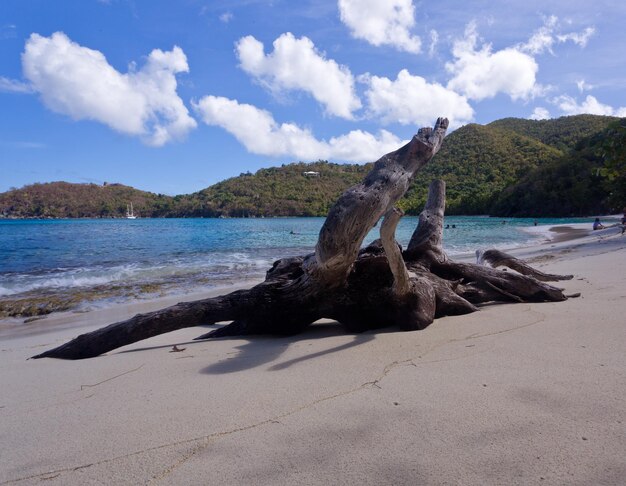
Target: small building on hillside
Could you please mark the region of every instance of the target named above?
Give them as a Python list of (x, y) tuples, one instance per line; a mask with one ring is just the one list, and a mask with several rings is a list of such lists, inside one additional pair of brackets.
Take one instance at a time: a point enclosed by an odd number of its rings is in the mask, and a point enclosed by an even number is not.
[(303, 176), (308, 177), (319, 177), (320, 175), (320, 173), (315, 171), (305, 171), (304, 173), (303, 171)]

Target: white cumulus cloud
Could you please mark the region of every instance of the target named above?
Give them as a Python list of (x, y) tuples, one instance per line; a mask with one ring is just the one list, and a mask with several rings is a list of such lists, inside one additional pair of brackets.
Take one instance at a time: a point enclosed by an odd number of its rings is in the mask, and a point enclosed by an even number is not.
[(206, 124), (223, 128), (230, 133), (252, 153), (270, 156), (292, 156), (301, 160), (329, 159), (356, 162), (375, 161), (383, 155), (396, 149), (406, 143), (388, 131), (382, 129), (378, 136), (361, 130), (354, 130), (344, 135), (331, 138), (327, 141), (316, 139), (310, 131), (292, 123), (277, 123), (269, 112), (225, 97), (205, 96), (194, 104), (194, 108)]
[(582, 103), (578, 103), (578, 101), (572, 97), (567, 95), (562, 95), (551, 101), (566, 115), (589, 114), (626, 117), (626, 107), (615, 108), (600, 102), (593, 96), (588, 95)]
[(389, 45), (399, 50), (418, 54), (421, 49), (421, 39), (410, 32), (415, 24), (415, 11), (412, 0), (339, 0), (338, 4), (341, 20), (350, 30), (353, 37), (365, 40), (374, 46)]
[(570, 41), (576, 44), (582, 48), (586, 46), (590, 38), (595, 32), (595, 27), (586, 27), (583, 31), (578, 33), (574, 32), (566, 34), (561, 35), (557, 35), (557, 39), (561, 42), (565, 42)]
[(219, 20), (223, 23), (229, 23), (234, 17), (233, 13), (231, 12), (225, 12), (219, 16)]
[(515, 48), (506, 48), (492, 53), (491, 45), (487, 44), (478, 47), (478, 36), (475, 24), (471, 22), (466, 29), (464, 38), (454, 42), (452, 52), (455, 60), (446, 64), (446, 70), (452, 75), (447, 88), (464, 94), (468, 99), (481, 100), (494, 97), (499, 93), (504, 93), (510, 96), (513, 100), (526, 99), (535, 95), (540, 89), (536, 82), (536, 74), (538, 70), (538, 65), (534, 58)]
[(436, 53), (437, 45), (439, 41), (439, 35), (437, 31), (433, 29), (431, 29), (430, 34), (430, 43), (428, 51), (428, 55), (430, 58), (434, 57), (435, 53)]
[(430, 125), (434, 119), (440, 116), (448, 117), (452, 128), (457, 127), (472, 120), (475, 113), (465, 97), (437, 83), (429, 83), (422, 77), (412, 75), (404, 68), (398, 74), (396, 80), (391, 80), (385, 77), (371, 76), (365, 76), (360, 78), (369, 85), (365, 95), (368, 101), (368, 110), (370, 114), (380, 117), (384, 123), (396, 122), (401, 124)]
[(182, 50), (175, 46), (171, 51), (153, 50), (140, 70), (130, 69), (128, 73), (121, 73), (111, 66), (101, 52), (84, 47), (72, 41), (63, 32), (56, 32), (50, 38), (33, 33), (27, 41), (22, 56), (22, 65), (24, 74), (47, 107), (55, 112), (67, 115), (76, 120), (90, 119), (100, 122), (119, 132), (140, 137), (149, 145), (160, 146), (172, 140), (181, 139), (197, 124), (176, 92), (177, 84), (175, 74), (189, 71), (186, 57)]
[(536, 107), (533, 111), (529, 118), (533, 120), (542, 120), (549, 119), (550, 115), (549, 111), (545, 108), (541, 107)]
[(549, 16), (544, 21), (544, 25), (537, 30), (530, 38), (527, 42), (519, 46), (520, 50), (533, 54), (539, 54), (545, 51), (552, 53), (552, 47), (555, 42), (554, 31), (559, 19), (555, 16)]
[(576, 81), (576, 84), (580, 93), (591, 90), (595, 87), (587, 82), (583, 79), (579, 79), (581, 80)]
[(297, 40), (291, 33), (284, 33), (273, 42), (274, 52), (265, 55), (263, 44), (252, 36), (243, 37), (236, 44), (236, 52), (240, 62), (240, 67), (274, 92), (280, 92), (284, 90), (301, 90), (307, 92), (325, 107), (325, 111), (329, 114), (348, 119), (353, 119), (353, 112), (362, 106), (354, 88), (354, 78), (348, 68), (340, 65), (332, 59), (327, 59), (315, 47), (313, 42), (305, 36)]
[(527, 42), (519, 45), (518, 48), (522, 51), (532, 54), (540, 54), (547, 51), (554, 55), (552, 48), (557, 43), (572, 42), (582, 48), (586, 46), (590, 38), (595, 32), (595, 27), (586, 27), (583, 31), (563, 34), (557, 33), (560, 29), (560, 23), (558, 17), (553, 15), (544, 19), (544, 25), (537, 30), (533, 34)]
[(8, 78), (0, 76), (0, 92), (19, 93), (32, 93), (33, 89), (31, 85), (18, 80)]

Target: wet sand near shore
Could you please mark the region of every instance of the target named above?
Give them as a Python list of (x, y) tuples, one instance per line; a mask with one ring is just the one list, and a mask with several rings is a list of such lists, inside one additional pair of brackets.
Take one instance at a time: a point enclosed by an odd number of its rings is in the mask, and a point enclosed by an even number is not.
[(557, 226), (549, 228), (551, 232), (557, 234), (552, 239), (552, 243), (556, 243), (573, 240), (582, 237), (590, 235), (592, 230), (588, 230), (580, 228), (573, 228), (569, 226)]

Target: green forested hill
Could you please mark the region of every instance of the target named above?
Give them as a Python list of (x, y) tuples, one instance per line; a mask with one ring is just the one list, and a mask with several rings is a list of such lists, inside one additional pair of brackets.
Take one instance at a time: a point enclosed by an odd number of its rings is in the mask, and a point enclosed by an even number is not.
[[(262, 169), (253, 174), (248, 173), (223, 181), (196, 193), (171, 197), (142, 191), (119, 184), (100, 185), (57, 182), (30, 185), (0, 194), (0, 217), (27, 218), (49, 218), (122, 217), (126, 215), (127, 205), (132, 202), (135, 213), (142, 217), (208, 217), (289, 216), (322, 216), (326, 214), (330, 206), (346, 188), (362, 180), (372, 165), (336, 164), (321, 161), (314, 163), (296, 163), (274, 168)], [(316, 176), (305, 176), (303, 172), (317, 172)]]
[(135, 214), (145, 217), (154, 217), (166, 215), (170, 208), (172, 197), (150, 193), (119, 184), (112, 184), (103, 186), (94, 184), (79, 184), (63, 182), (50, 183), (34, 184), (0, 194), (0, 216), (21, 218), (23, 217), (48, 218), (121, 217), (126, 216), (127, 204), (133, 203)]
[(508, 130), (474, 124), (470, 124), (460, 128), (447, 137), (440, 151), (426, 168), (417, 174), (413, 185), (402, 204), (403, 208), (409, 212), (416, 214), (420, 212), (426, 199), (428, 185), (431, 180), (438, 178), (446, 181), (447, 191), (447, 214), (488, 214), (492, 200), (504, 188), (514, 183), (530, 170), (561, 157), (562, 152), (539, 141)]
[(494, 121), (486, 126), (490, 127), (509, 130), (532, 138), (563, 151), (568, 151), (575, 147), (576, 143), (601, 131), (618, 118), (614, 117), (584, 114), (586, 115), (566, 116), (554, 119), (542, 120), (534, 120), (515, 118), (506, 118)]
[[(262, 169), (253, 174), (248, 173), (223, 181), (197, 193), (180, 198), (178, 210), (185, 208), (183, 212), (197, 215), (216, 216), (223, 215), (235, 217), (241, 217), (257, 215), (304, 216), (324, 216), (332, 204), (345, 189), (361, 181), (372, 166), (330, 163), (323, 161), (312, 163), (295, 163), (267, 169)], [(305, 172), (314, 172), (318, 175), (304, 175)]]
[(626, 119), (614, 120), (602, 131), (577, 143), (575, 148), (556, 160), (547, 163), (528, 173), (515, 184), (507, 188), (498, 196), (491, 209), (491, 214), (503, 216), (579, 216), (621, 211), (626, 204)]
[[(447, 214), (484, 214), (538, 216), (542, 215), (563, 216), (600, 213), (621, 208), (626, 202), (626, 122), (617, 118), (586, 115), (538, 121), (509, 118), (483, 125), (471, 124), (460, 128), (447, 137), (440, 152), (417, 176), (412, 186), (400, 204), (408, 213), (418, 214), (423, 206), (430, 180), (443, 178), (447, 185)], [(120, 184), (98, 185), (60, 182), (30, 185), (0, 194), (0, 217), (123, 217), (130, 201), (139, 217), (186, 217), (323, 216), (341, 193), (348, 187), (362, 180), (372, 165), (337, 164), (320, 161), (313, 163), (294, 163), (243, 174), (216, 184), (196, 193), (171, 197), (137, 190)], [(317, 176), (306, 176), (304, 172), (317, 172)]]

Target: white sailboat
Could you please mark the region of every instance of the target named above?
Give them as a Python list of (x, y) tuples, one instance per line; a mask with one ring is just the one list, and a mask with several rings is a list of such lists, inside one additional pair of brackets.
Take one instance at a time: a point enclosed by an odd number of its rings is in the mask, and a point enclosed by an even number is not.
[(134, 219), (138, 218), (134, 215), (132, 201), (129, 208), (129, 205), (127, 205), (127, 209), (126, 218), (129, 219)]

